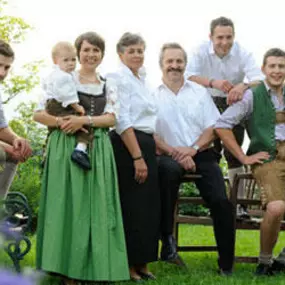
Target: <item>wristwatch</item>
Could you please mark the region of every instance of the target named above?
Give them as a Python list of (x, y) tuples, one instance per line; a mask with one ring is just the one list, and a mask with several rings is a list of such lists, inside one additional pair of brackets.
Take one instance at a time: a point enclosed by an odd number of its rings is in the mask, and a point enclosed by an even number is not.
[(194, 149), (198, 152), (200, 147), (196, 144), (195, 144), (193, 145), (192, 146), (193, 150)]

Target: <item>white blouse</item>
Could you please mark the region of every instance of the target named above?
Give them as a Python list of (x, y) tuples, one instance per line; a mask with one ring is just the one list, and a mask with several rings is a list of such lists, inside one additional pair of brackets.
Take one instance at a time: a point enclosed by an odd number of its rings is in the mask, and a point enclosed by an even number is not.
[[(103, 92), (104, 84), (106, 84), (106, 97), (107, 101), (105, 106), (104, 113), (113, 113), (117, 118), (119, 111), (119, 103), (117, 99), (117, 87), (113, 79), (108, 79), (105, 81), (100, 78), (99, 74), (97, 74), (97, 77), (100, 82), (99, 84), (89, 83), (91, 84), (84, 84), (80, 83), (79, 76), (79, 72), (77, 71), (73, 73), (72, 79), (76, 89), (76, 95), (78, 91), (81, 92), (88, 94), (91, 96), (97, 96), (102, 94)], [(44, 91), (44, 93), (39, 104), (37, 108), (37, 110), (44, 110), (46, 102), (51, 98)]]
[(121, 64), (118, 71), (107, 75), (107, 78), (115, 80), (118, 91), (118, 99), (120, 106), (120, 110), (119, 115), (116, 122), (116, 131), (120, 136), (127, 128), (133, 128), (137, 130), (152, 134), (155, 130), (156, 114), (157, 110), (153, 95), (151, 93), (150, 89), (145, 82), (145, 78), (144, 69), (140, 69), (139, 78), (135, 76), (129, 68), (123, 64)]

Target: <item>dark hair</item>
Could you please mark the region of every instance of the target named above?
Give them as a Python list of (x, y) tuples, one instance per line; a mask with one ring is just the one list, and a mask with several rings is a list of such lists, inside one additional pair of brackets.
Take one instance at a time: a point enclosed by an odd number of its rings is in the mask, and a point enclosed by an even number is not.
[(142, 37), (138, 34), (134, 34), (129, 32), (127, 32), (122, 35), (117, 44), (116, 47), (117, 52), (120, 53), (124, 52), (125, 47), (132, 46), (130, 45), (143, 44), (145, 48), (145, 42)]
[(98, 34), (95, 32), (89, 32), (79, 35), (75, 41), (75, 47), (77, 52), (77, 56), (80, 61), (79, 55), (83, 41), (86, 41), (91, 44), (98, 47), (101, 51), (102, 53), (102, 57), (104, 56), (105, 48), (105, 42), (103, 38)]
[(14, 58), (14, 52), (10, 45), (6, 42), (0, 39), (0, 54), (6, 57)]
[(269, 49), (265, 54), (263, 58), (263, 66), (267, 65), (266, 64), (267, 58), (272, 56), (277, 57), (284, 57), (285, 59), (285, 51), (282, 50), (278, 48), (271, 48), (273, 49)]
[(170, 49), (180, 49), (183, 53), (184, 59), (186, 64), (187, 62), (187, 54), (185, 50), (184, 50), (180, 44), (173, 42), (169, 43), (165, 43), (162, 47), (160, 51), (159, 60), (160, 68), (162, 65), (162, 63), (165, 50)]
[(220, 17), (218, 18), (217, 18), (211, 21), (210, 28), (211, 35), (213, 35), (214, 31), (217, 26), (228, 26), (232, 27), (233, 33), (235, 32), (234, 29), (234, 25), (232, 20), (228, 18), (224, 17)]

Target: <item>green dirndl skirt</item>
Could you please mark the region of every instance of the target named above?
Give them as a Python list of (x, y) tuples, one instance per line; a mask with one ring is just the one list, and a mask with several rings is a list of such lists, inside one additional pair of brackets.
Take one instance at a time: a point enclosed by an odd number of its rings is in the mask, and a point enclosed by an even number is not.
[(49, 136), (46, 159), (42, 182), (37, 234), (37, 267), (45, 271), (60, 274), (74, 279), (92, 281), (106, 280), (113, 281), (125, 280), (129, 279), (128, 265), (117, 181), (116, 168), (111, 144), (106, 129), (94, 129), (94, 139), (89, 148), (89, 155), (93, 170), (85, 171), (71, 161), (71, 154), (76, 144), (75, 136), (69, 136), (58, 130), (54, 130)]

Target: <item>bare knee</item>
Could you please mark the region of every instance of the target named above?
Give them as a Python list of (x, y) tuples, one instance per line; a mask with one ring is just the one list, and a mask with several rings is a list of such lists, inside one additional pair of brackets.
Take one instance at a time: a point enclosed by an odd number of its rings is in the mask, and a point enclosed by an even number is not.
[(278, 219), (283, 218), (285, 211), (285, 202), (280, 200), (281, 201), (275, 201), (268, 203), (268, 204), (266, 208), (266, 214), (271, 216), (273, 218)]

